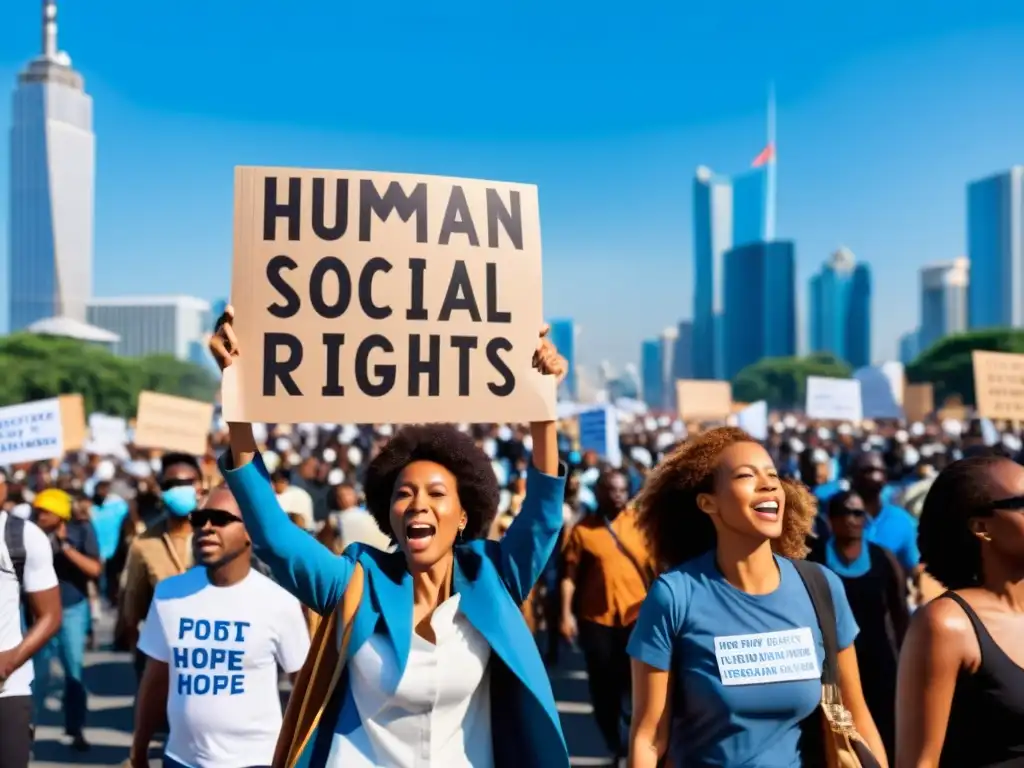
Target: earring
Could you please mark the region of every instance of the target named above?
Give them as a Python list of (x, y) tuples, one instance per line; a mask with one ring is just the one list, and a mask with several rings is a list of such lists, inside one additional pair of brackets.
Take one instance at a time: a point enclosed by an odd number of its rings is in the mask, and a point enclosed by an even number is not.
[(464, 543), (464, 525), (462, 525), (458, 528), (457, 539), (457, 543), (461, 544)]

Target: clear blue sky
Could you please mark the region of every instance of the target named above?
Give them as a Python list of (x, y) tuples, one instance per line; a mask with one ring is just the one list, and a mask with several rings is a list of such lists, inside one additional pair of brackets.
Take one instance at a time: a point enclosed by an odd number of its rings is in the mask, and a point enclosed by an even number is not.
[[(744, 169), (764, 144), (765, 85), (773, 78), (778, 96), (779, 194), (778, 235), (797, 240), (800, 307), (806, 303), (807, 279), (837, 245), (846, 245), (875, 270), (874, 358), (892, 358), (897, 336), (917, 324), (917, 268), (964, 252), (965, 183), (1024, 161), (1024, 4), (1019, 0), (954, 2), (873, 0), (841, 4), (807, 0), (704, 0), (619, 3), (449, 0), (440, 4), (394, 0), (384, 3), (177, 0), (169, 2), (59, 0), (60, 46), (68, 51), (94, 99), (98, 146), (95, 265), (97, 295), (182, 292), (213, 299), (226, 294), (230, 280), (232, 166), (244, 164), (353, 168), (449, 174), (534, 182), (541, 188), (546, 314), (574, 316), (582, 326), (581, 363), (636, 361), (641, 339), (692, 313), (691, 183), (698, 163), (727, 174)], [(10, 0), (0, 25), (0, 81), (13, 90), (16, 72), (39, 49), (40, 0)], [(0, 330), (6, 322), (6, 268), (0, 276)], [(0, 229), (6, 232), (7, 184), (0, 187)], [(10, 125), (10, 97), (0, 99), (0, 125)], [(0, 152), (0, 176), (7, 177), (8, 152)]]

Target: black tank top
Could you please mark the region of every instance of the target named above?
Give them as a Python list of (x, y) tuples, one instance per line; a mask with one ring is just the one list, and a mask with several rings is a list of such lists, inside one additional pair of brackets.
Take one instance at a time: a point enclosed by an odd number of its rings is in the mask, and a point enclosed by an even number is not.
[(1017, 665), (996, 643), (974, 611), (962, 597), (951, 591), (942, 595), (958, 603), (971, 621), (979, 643), (981, 662), (974, 674), (961, 670), (956, 683), (945, 740), (940, 761), (940, 768), (1009, 768), (1024, 767), (1024, 669)]

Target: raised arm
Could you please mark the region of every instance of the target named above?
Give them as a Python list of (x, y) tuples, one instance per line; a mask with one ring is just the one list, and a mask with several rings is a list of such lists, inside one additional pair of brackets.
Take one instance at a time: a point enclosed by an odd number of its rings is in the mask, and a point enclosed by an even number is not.
[(556, 546), (563, 524), (563, 503), (566, 478), (564, 467), (559, 467), (556, 430), (553, 422), (540, 422), (530, 425), (533, 444), (533, 461), (527, 472), (527, 490), (520, 511), (496, 547), (499, 571), (514, 600), (518, 603), (523, 602), (540, 577)]
[[(322, 615), (330, 614), (341, 599), (354, 565), (357, 548), (351, 548), (340, 556), (335, 555), (318, 541), (293, 523), (280, 506), (261, 457), (256, 450), (250, 424), (233, 423), (228, 425), (231, 435), (231, 449), (220, 458), (220, 469), (239, 506), (256, 555), (269, 567), (276, 581), (305, 605)], [(243, 459), (244, 463), (233, 460), (236, 455)]]

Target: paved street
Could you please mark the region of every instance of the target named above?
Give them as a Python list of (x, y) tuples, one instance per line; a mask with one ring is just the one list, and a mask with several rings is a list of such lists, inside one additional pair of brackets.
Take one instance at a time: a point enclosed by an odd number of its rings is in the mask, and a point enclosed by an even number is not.
[[(101, 650), (87, 654), (86, 684), (90, 693), (87, 738), (93, 746), (87, 753), (76, 753), (68, 747), (61, 728), (60, 702), (57, 697), (50, 697), (45, 718), (38, 729), (33, 765), (39, 768), (54, 768), (67, 765), (98, 766), (118, 765), (126, 759), (130, 743), (135, 689), (135, 679), (130, 655)], [(602, 740), (593, 722), (588, 701), (586, 676), (581, 667), (582, 657), (576, 652), (564, 654), (563, 666), (552, 673), (553, 686), (574, 766), (604, 766), (608, 764)], [(109, 636), (109, 625), (101, 621), (99, 636), (102, 641)], [(159, 767), (159, 747), (151, 751), (151, 766)]]

